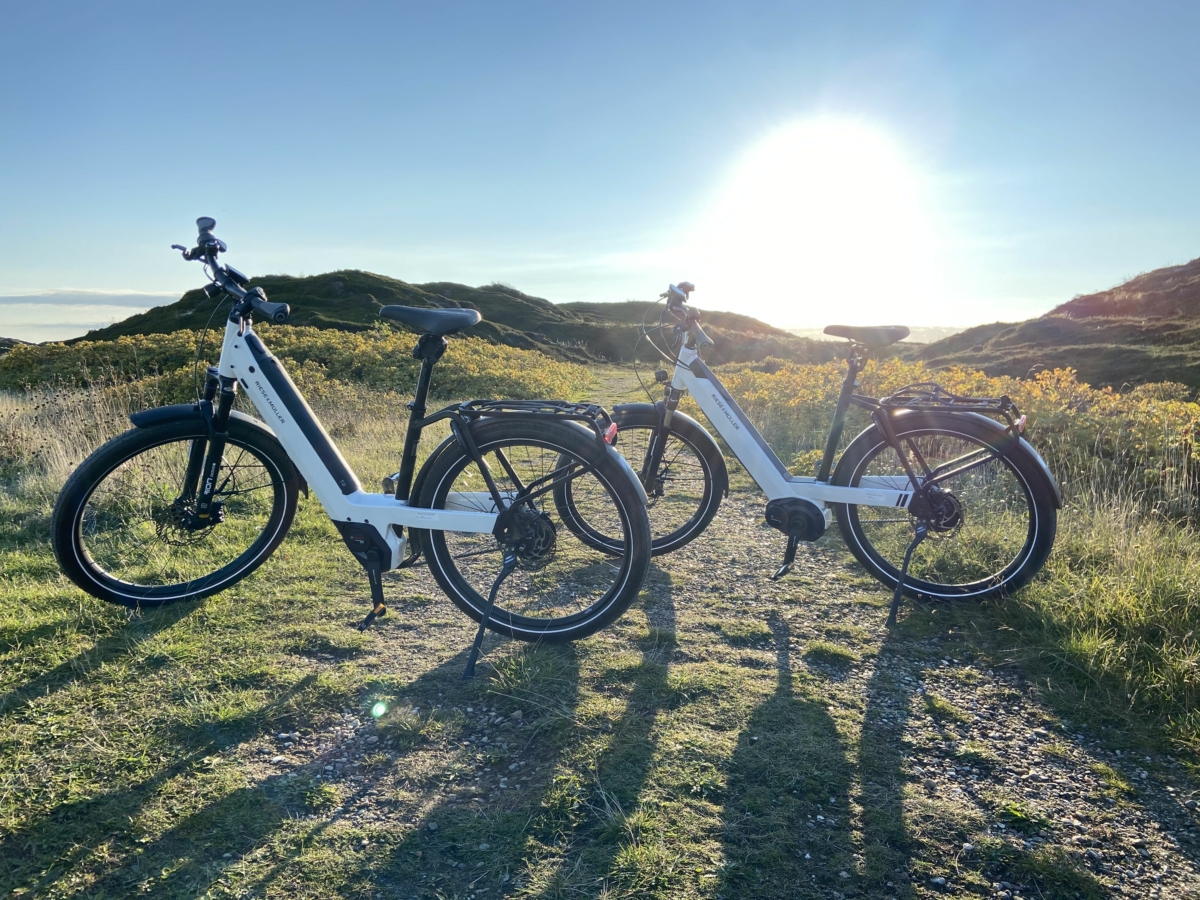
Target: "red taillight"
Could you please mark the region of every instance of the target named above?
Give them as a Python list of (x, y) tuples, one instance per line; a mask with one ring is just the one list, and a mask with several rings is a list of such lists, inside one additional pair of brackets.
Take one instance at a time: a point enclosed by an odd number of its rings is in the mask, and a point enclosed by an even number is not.
[(614, 422), (604, 431), (604, 439), (606, 443), (613, 444), (617, 435), (618, 429), (618, 425)]

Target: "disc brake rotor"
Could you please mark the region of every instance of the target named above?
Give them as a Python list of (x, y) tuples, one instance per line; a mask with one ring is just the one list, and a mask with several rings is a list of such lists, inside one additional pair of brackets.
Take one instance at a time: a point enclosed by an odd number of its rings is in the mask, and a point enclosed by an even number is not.
[(522, 507), (516, 511), (516, 517), (524, 535), (515, 548), (522, 567), (527, 568), (540, 568), (548, 563), (555, 549), (557, 528), (546, 513), (527, 507)]
[(931, 499), (931, 506), (930, 529), (936, 532), (943, 533), (952, 531), (962, 525), (964, 514), (962, 504), (951, 492), (940, 492)]

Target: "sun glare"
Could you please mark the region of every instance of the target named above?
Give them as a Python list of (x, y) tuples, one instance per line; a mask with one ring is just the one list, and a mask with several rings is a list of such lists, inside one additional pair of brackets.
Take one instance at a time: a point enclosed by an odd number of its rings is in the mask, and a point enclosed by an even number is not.
[(697, 284), (696, 303), (702, 307), (740, 311), (779, 326), (813, 327), (836, 322), (850, 324), (939, 324), (945, 317), (939, 303), (937, 246), (919, 174), (897, 144), (881, 131), (853, 121), (818, 119), (797, 123), (769, 135), (742, 158), (708, 212), (692, 246), (691, 271), (683, 274)]

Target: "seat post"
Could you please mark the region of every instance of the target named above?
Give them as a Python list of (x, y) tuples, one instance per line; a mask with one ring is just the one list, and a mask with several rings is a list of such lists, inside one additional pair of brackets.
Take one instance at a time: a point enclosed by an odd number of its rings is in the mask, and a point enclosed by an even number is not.
[(395, 492), (395, 498), (407, 502), (414, 473), (420, 436), (426, 411), (426, 401), (434, 366), (444, 353), (447, 347), (446, 337), (422, 334), (413, 350), (413, 357), (422, 362), (413, 399), (408, 405), (410, 412), (400, 469), (398, 474)]
[(852, 344), (848, 360), (848, 371), (842, 386), (832, 420), (825, 450), (816, 478), (820, 482), (829, 482), (833, 462), (843, 430), (845, 418), (854, 390), (857, 386), (857, 377), (866, 363), (866, 350), (858, 345)]

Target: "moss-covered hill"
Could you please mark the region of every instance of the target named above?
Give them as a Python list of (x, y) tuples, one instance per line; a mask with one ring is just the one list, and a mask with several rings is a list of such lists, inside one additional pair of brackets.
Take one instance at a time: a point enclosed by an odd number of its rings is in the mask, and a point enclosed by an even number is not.
[(1200, 258), (1181, 266), (1169, 267), (1141, 275), (1109, 291), (1077, 297), (1039, 318), (1017, 323), (996, 323), (978, 326), (907, 352), (905, 356), (939, 366), (959, 364), (983, 370), (990, 376), (1023, 376), (1038, 368), (1074, 367), (1081, 380), (1097, 386), (1120, 386), (1169, 381), (1181, 383), (1200, 391)]
[[(287, 302), (293, 311), (289, 324), (361, 332), (379, 322), (378, 311), (382, 305), (395, 304), (423, 307), (470, 307), (480, 310), (484, 320), (467, 333), (521, 349), (538, 350), (563, 361), (630, 360), (637, 342), (640, 322), (649, 304), (643, 302), (554, 304), (499, 283), (476, 288), (448, 282), (413, 284), (366, 272), (348, 270), (307, 277), (266, 276), (252, 280), (275, 302)], [(822, 362), (836, 357), (839, 346), (801, 338), (743, 315), (719, 313), (705, 314), (705, 327), (718, 344), (711, 358), (715, 363), (758, 360), (772, 356), (803, 362)], [(174, 303), (151, 309), (76, 340), (99, 341), (141, 334), (162, 334), (203, 327), (215, 305), (199, 290), (193, 290)]]

